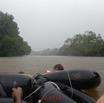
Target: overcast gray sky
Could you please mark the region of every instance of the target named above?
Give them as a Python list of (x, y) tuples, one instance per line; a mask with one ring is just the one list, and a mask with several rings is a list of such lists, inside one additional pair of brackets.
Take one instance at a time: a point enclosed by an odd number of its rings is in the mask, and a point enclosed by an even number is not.
[(104, 0), (0, 0), (0, 11), (4, 12), (4, 13), (8, 12), (8, 13), (13, 15), (15, 19), (13, 20), (17, 22), (19, 29), (21, 38), (22, 36), (24, 40), (28, 42), (28, 43), (32, 48), (32, 50), (36, 50), (36, 51), (45, 49), (50, 48), (58, 48), (62, 46), (67, 38), (72, 37), (76, 34), (80, 33), (84, 33), (84, 31), (90, 30), (98, 34), (99, 33), (101, 34), (104, 39)]

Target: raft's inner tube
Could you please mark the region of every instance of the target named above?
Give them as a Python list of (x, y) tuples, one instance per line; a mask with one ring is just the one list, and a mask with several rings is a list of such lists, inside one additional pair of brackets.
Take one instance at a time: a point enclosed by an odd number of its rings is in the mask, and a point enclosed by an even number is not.
[(59, 90), (57, 90), (59, 89), (55, 87), (57, 86), (53, 85), (55, 84), (49, 83), (46, 82), (42, 87), (38, 93), (38, 99), (41, 100), (41, 103), (77, 103), (77, 102), (67, 96)]
[(77, 90), (73, 88), (73, 95), (72, 92), (72, 88), (68, 87), (70, 86), (64, 85), (62, 86), (65, 88), (61, 89), (63, 88), (60, 88), (61, 90), (58, 89), (57, 86), (50, 82), (46, 82), (43, 87), (42, 87), (38, 93), (40, 95), (38, 97), (40, 98), (37, 98), (41, 100), (41, 103), (96, 103), (96, 101), (92, 98), (82, 92)]
[(59, 84), (59, 86), (63, 93), (67, 95), (67, 96), (72, 98), (74, 100), (78, 102), (76, 103), (96, 103), (95, 99), (92, 98), (87, 95), (81, 91), (78, 90), (70, 87), (66, 85), (63, 84), (61, 84), (61, 88)]
[[(14, 103), (12, 98), (0, 98), (0, 103)], [(22, 101), (22, 103), (27, 103), (24, 101)]]
[(12, 83), (16, 82), (18, 86), (22, 87), (24, 93), (23, 97), (25, 97), (29, 94), (31, 87), (31, 77), (29, 77), (28, 75), (20, 74), (15, 73), (17, 74), (13, 73), (0, 73), (0, 86), (1, 86), (0, 90), (1, 88), (0, 92), (1, 90), (3, 94), (4, 91), (6, 95), (4, 96), (7, 97), (11, 97), (12, 96), (11, 92), (12, 94), (12, 89), (14, 86), (14, 84)]
[[(75, 89), (74, 88), (72, 93), (72, 87), (79, 89), (92, 88), (92, 87), (97, 87), (100, 84), (100, 81), (101, 80), (99, 74), (96, 72), (95, 71), (89, 71), (89, 70), (71, 70), (71, 71), (62, 71), (62, 72), (55, 72), (55, 73), (51, 73), (44, 76), (45, 78), (47, 78), (48, 81), (58, 82), (57, 83), (63, 83), (65, 87), (65, 85), (67, 85), (66, 87), (68, 86), (68, 88), (65, 89), (61, 89), (62, 91), (59, 90), (60, 86), (59, 86), (59, 89), (57, 85), (54, 85), (54, 83), (48, 82), (44, 83), (43, 86), (39, 90), (34, 96), (36, 97), (32, 99), (41, 100), (41, 103), (95, 103), (95, 101), (88, 96), (86, 96), (86, 95)], [(30, 90), (32, 86), (31, 86), (31, 77), (27, 75), (24, 75), (24, 74), (14, 74), (14, 73), (0, 73), (0, 85), (3, 89), (7, 96), (7, 98), (4, 98), (2, 97), (0, 98), (0, 103), (12, 103), (11, 99), (8, 99), (8, 97), (11, 98), (12, 89), (14, 87), (13, 82), (16, 82), (18, 86), (22, 87), (24, 94), (23, 98), (26, 97), (30, 93)], [(69, 87), (70, 86), (70, 83), (72, 83), (72, 87)], [(73, 95), (71, 99), (71, 94), (73, 93)]]
[(81, 89), (87, 89), (94, 88), (100, 85), (101, 81), (100, 75), (96, 72), (95, 71), (87, 70), (63, 70), (65, 71), (60, 71), (52, 73), (51, 73), (44, 75), (45, 79), (46, 77), (48, 81), (58, 82), (60, 83), (64, 83), (66, 85), (74, 87), (72, 88)]

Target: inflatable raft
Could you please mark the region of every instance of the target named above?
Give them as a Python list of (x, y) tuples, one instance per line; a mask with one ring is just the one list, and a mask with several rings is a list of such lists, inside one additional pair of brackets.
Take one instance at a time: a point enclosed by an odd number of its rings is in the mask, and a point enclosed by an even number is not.
[(65, 71), (60, 71), (52, 73), (47, 74), (43, 77), (47, 78), (48, 81), (51, 81), (60, 83), (64, 83), (66, 85), (74, 87), (72, 88), (81, 89), (87, 89), (94, 88), (98, 86), (99, 86), (100, 82), (101, 84), (101, 79), (99, 75), (96, 71), (86, 70), (63, 70)]
[[(24, 93), (23, 97), (24, 99), (23, 103), (38, 103), (38, 102), (43, 103), (96, 103), (96, 101), (92, 98), (80, 91), (82, 89), (94, 88), (100, 85), (101, 80), (100, 76), (97, 72), (88, 70), (67, 70), (69, 71), (64, 71), (52, 73), (47, 74), (41, 77), (44, 78), (48, 81), (46, 81), (40, 84), (36, 87), (33, 86), (32, 81), (33, 77), (32, 79), (30, 76), (23, 74), (15, 73), (0, 73), (0, 103), (13, 103), (13, 100), (11, 96), (11, 91), (14, 86), (13, 82), (14, 83), (15, 81), (18, 85), (18, 86), (22, 87)], [(30, 95), (32, 91), (33, 92), (32, 96), (29, 96), (29, 93)], [(38, 77), (37, 80), (38, 81), (40, 80), (40, 77)], [(34, 87), (35, 89), (32, 88)], [(38, 82), (36, 83), (38, 84)], [(31, 102), (30, 101), (31, 98)]]

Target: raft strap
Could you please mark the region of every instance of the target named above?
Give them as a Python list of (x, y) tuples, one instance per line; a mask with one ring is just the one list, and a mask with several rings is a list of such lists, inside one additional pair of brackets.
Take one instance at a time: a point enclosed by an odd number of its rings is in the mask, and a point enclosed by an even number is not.
[(41, 86), (40, 86), (35, 90), (32, 92), (27, 96), (22, 100), (25, 100), (35, 93), (39, 90), (40, 90), (43, 85)]
[(50, 83), (56, 86), (59, 91), (61, 89), (59, 87), (56, 83), (49, 81), (45, 83)]
[(50, 92), (57, 89), (60, 90), (59, 86), (55, 83), (53, 82), (49, 82), (51, 81), (45, 83), (50, 83), (56, 86), (58, 88), (51, 89), (49, 90), (44, 94), (40, 100), (38, 100), (38, 103), (41, 103), (44, 97)]
[(72, 93), (71, 94), (71, 99), (73, 96), (73, 89), (70, 77), (68, 70), (67, 69), (67, 74), (68, 78), (71, 88)]
[(2, 86), (0, 82), (0, 93), (1, 97), (7, 97), (7, 95)]

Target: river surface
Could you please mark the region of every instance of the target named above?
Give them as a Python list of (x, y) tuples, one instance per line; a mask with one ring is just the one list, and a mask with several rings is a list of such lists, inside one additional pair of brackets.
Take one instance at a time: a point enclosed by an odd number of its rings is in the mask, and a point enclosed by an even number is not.
[(98, 99), (103, 93), (104, 95), (104, 57), (83, 57), (67, 56), (25, 56), (21, 57), (0, 57), (0, 72), (15, 72), (24, 71), (25, 73), (32, 74), (32, 75), (36, 73), (45, 73), (47, 69), (52, 70), (52, 69), (54, 65), (59, 63), (63, 65), (65, 69), (70, 69), (68, 70), (75, 69), (89, 69), (97, 71), (100, 75), (101, 77), (101, 81), (102, 79), (100, 86), (95, 89), (87, 90), (86, 89), (86, 93), (96, 99)]

